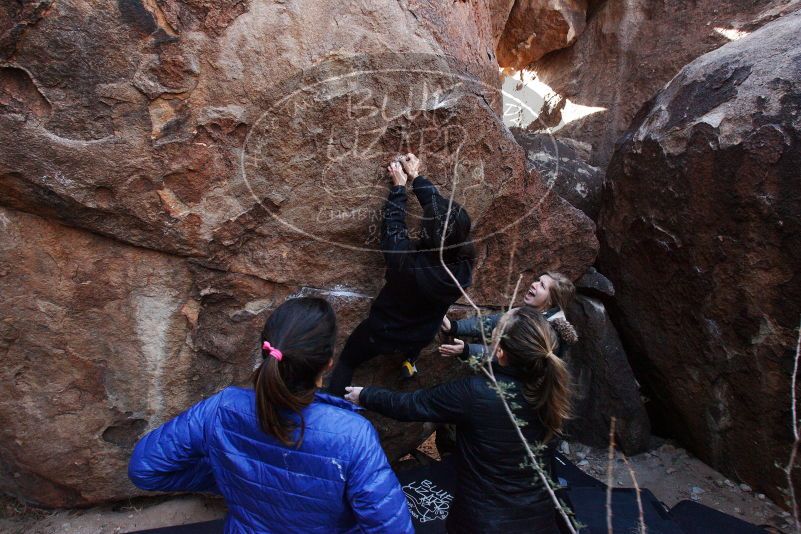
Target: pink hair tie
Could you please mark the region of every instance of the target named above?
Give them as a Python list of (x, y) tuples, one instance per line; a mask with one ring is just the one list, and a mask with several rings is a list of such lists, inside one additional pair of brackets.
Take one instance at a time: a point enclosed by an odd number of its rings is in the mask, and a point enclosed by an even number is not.
[(282, 352), (276, 348), (272, 347), (268, 341), (264, 341), (262, 346), (262, 350), (270, 352), (268, 354), (278, 361), (282, 361), (283, 356)]

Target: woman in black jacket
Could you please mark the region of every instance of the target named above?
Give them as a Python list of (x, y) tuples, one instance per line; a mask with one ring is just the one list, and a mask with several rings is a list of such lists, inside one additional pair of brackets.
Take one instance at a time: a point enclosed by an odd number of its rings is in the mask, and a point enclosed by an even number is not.
[[(554, 503), (533, 468), (521, 466), (527, 459), (524, 448), (496, 390), (489, 379), (483, 376), (473, 376), (410, 393), (401, 393), (375, 387), (349, 388), (346, 398), (378, 413), (403, 421), (426, 421), (456, 424), (458, 485), (447, 523), (448, 532), (503, 532), (507, 534), (521, 532), (558, 533)], [(528, 306), (505, 313), (493, 335), (500, 337), (493, 367), (495, 376), (518, 419), (524, 421), (520, 428), (530, 446), (546, 443), (561, 430), (563, 421), (569, 416), (570, 376), (565, 363), (556, 356), (558, 336), (541, 313)], [(551, 462), (552, 448), (545, 448), (539, 461), (548, 472)]]
[[(385, 284), (373, 303), (367, 319), (357, 326), (348, 339), (330, 378), (328, 392), (341, 397), (350, 383), (356, 367), (380, 354), (401, 353), (406, 356), (403, 370), (405, 376), (410, 377), (416, 372), (415, 361), (420, 351), (434, 339), (447, 309), (461, 297), (461, 289), (470, 286), (475, 253), (470, 239), (471, 221), (466, 210), (454, 201), (449, 213), (449, 201), (440, 194), (432, 183), (418, 173), (420, 161), (412, 154), (407, 154), (387, 167), (393, 182), (385, 205), (381, 236), (381, 247), (386, 261)], [(407, 177), (412, 179), (412, 188), (423, 209), (421, 239), (414, 241), (410, 239), (405, 221), (407, 196), (406, 191)], [(444, 233), (445, 237), (443, 259), (458, 281), (458, 286), (441, 265), (439, 251)]]

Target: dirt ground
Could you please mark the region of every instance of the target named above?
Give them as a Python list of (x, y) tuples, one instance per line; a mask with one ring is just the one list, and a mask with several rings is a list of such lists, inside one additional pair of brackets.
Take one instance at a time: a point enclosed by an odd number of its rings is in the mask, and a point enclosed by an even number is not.
[[(204, 521), (222, 517), (225, 512), (225, 506), (221, 499), (199, 496), (138, 498), (129, 502), (80, 510), (43, 511), (26, 507), (9, 498), (0, 500), (0, 532), (10, 534), (121, 534), (155, 527)], [(684, 499), (691, 499), (758, 525), (770, 525), (788, 532), (794, 531), (790, 515), (760, 494), (729, 480), (682, 449), (668, 443), (656, 449), (628, 459), (640, 487), (650, 489), (665, 505), (672, 506)], [(570, 443), (562, 451), (585, 472), (605, 482), (607, 475), (607, 451)], [(613, 482), (617, 487), (634, 487), (621, 455), (617, 454), (614, 465)], [(430, 456), (438, 456), (432, 438), (419, 448)]]
[(226, 509), (224, 502), (220, 498), (192, 495), (193, 496), (161, 497), (135, 499), (128, 502), (77, 510), (43, 511), (24, 507), (9, 499), (3, 500), (0, 509), (0, 532), (4, 534), (118, 534), (159, 527), (205, 521), (223, 517)]
[[(692, 500), (757, 525), (769, 525), (787, 532), (795, 532), (791, 516), (763, 495), (752, 490), (749, 486), (731, 481), (681, 448), (667, 442), (655, 450), (627, 458), (640, 488), (647, 488), (661, 501), (670, 507), (683, 500)], [(563, 453), (585, 472), (605, 483), (607, 482), (608, 454), (607, 449), (595, 449), (574, 443), (563, 447)], [(613, 486), (618, 487), (634, 487), (629, 471), (624, 462), (622, 453), (617, 452), (613, 466)]]

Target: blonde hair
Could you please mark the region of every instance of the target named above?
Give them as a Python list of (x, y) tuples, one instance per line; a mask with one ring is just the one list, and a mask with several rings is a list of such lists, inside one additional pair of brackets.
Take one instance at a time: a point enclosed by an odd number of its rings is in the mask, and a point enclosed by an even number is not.
[(571, 399), (572, 391), (571, 376), (566, 363), (556, 355), (559, 345), (558, 335), (540, 312), (528, 307), (522, 307), (510, 312), (503, 325), (503, 335), (498, 343), (511, 366), (523, 372), (524, 378), (523, 396), (538, 412), (541, 420), (547, 429), (546, 440), (561, 432), (564, 422), (571, 417)]
[(567, 309), (569, 305), (574, 299), (576, 291), (573, 282), (565, 275), (561, 273), (552, 271), (544, 273), (555, 281), (549, 290), (549, 295), (551, 306), (560, 308), (562, 312), (567, 313)]

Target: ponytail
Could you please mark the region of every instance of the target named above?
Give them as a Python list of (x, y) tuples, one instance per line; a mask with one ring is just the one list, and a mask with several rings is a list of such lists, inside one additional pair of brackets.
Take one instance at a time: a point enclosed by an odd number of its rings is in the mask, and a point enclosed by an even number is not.
[[(263, 431), (274, 436), (282, 443), (287, 446), (297, 445), (299, 447), (302, 442), (305, 431), (305, 423), (301, 411), (312, 402), (314, 394), (313, 389), (294, 395), (286, 385), (279, 369), (280, 362), (272, 358), (266, 358), (255, 373), (254, 386), (256, 393), (256, 402), (260, 425)], [(298, 416), (300, 432), (297, 441), (293, 441), (292, 436), (298, 425), (280, 412), (289, 410)]]
[(541, 420), (547, 430), (545, 442), (560, 433), (564, 422), (571, 417), (570, 403), (572, 390), (570, 373), (565, 362), (556, 355), (559, 345), (558, 335), (540, 312), (528, 307), (522, 307), (513, 311), (504, 327), (504, 332), (500, 345), (512, 366), (523, 372), (525, 382), (523, 393), (525, 399), (538, 413)]
[(546, 356), (546, 362), (544, 375), (543, 389), (539, 401), (541, 403), (540, 416), (548, 431), (546, 441), (561, 432), (563, 424), (571, 416), (570, 407), (571, 388), (570, 387), (571, 377), (566, 362), (550, 351)]
[[(289, 300), (277, 308), (269, 317), (262, 333), (262, 363), (254, 372), (252, 380), (256, 395), (256, 407), (260, 426), (264, 432), (273, 436), (286, 446), (301, 447), (305, 430), (305, 422), (302, 412), (313, 400), (316, 389), (316, 382), (332, 357), (336, 331), (334, 310), (325, 300), (317, 298), (299, 298)], [(300, 429), (296, 440), (294, 432)]]

